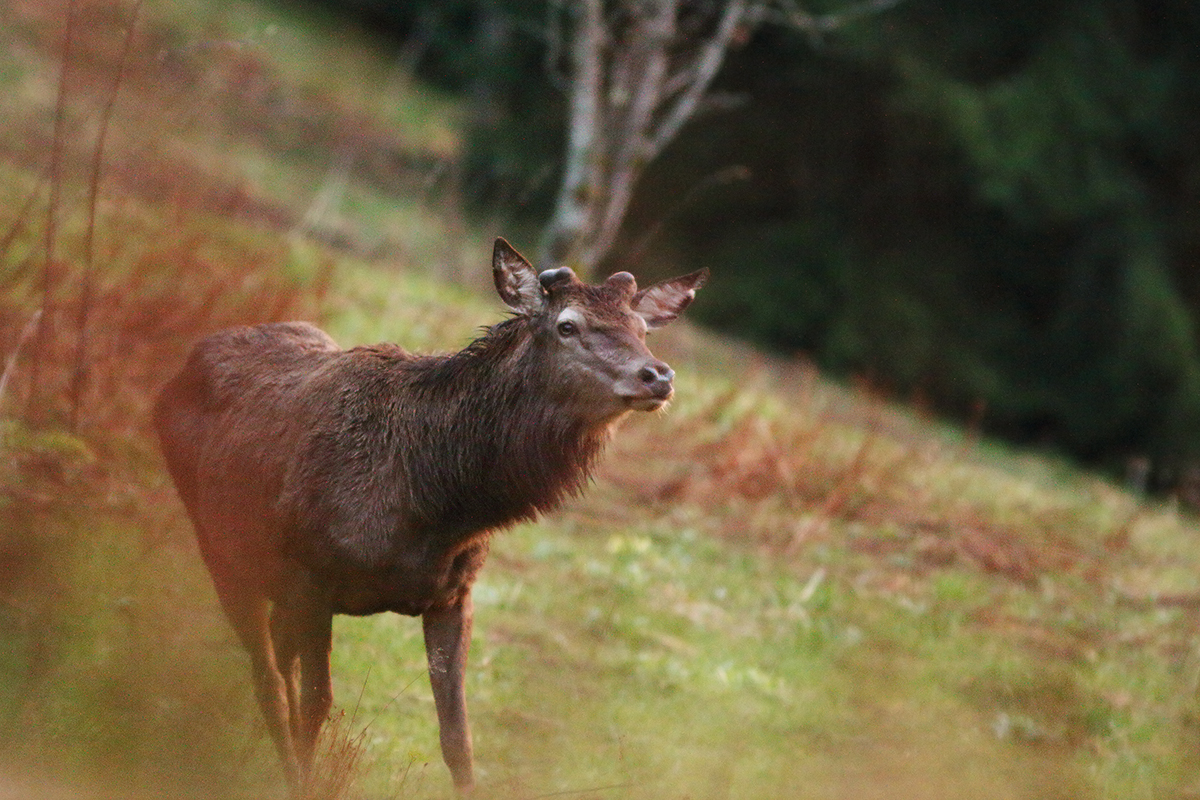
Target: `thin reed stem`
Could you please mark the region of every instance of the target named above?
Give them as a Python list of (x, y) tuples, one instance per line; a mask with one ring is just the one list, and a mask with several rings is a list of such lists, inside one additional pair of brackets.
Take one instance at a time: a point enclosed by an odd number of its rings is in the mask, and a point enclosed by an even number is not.
[(45, 411), (38, 405), (41, 399), (42, 365), (46, 363), (53, 322), (56, 315), (55, 294), (57, 279), (56, 247), (57, 227), (62, 181), (62, 155), (71, 57), (75, 28), (78, 16), (78, 0), (69, 0), (66, 11), (59, 84), (57, 92), (49, 167), (49, 190), (44, 235), (44, 262), (42, 280), (42, 303), (35, 336), (26, 418), (32, 420), (44, 419)]
[(80, 411), (88, 375), (88, 323), (95, 290), (95, 265), (94, 250), (96, 217), (106, 140), (117, 97), (123, 80), (143, 0), (135, 0), (125, 34), (115, 76), (102, 111), (98, 133), (92, 155), (83, 256), (84, 267), (77, 321), (77, 337), (70, 389), (70, 429), (78, 433)]

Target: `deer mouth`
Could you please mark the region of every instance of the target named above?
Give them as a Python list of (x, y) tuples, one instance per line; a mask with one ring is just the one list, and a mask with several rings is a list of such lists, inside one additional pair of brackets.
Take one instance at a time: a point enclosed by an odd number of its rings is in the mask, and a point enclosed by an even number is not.
[(638, 411), (656, 411), (664, 407), (673, 398), (673, 388), (669, 385), (662, 389), (655, 389), (643, 394), (628, 396), (624, 399), (630, 409)]

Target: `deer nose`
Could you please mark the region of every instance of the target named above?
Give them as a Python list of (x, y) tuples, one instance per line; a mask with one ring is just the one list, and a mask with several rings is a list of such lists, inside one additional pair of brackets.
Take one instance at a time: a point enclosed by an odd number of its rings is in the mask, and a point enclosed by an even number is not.
[(638, 373), (640, 379), (655, 396), (664, 397), (671, 393), (674, 372), (665, 362), (655, 361), (643, 366)]

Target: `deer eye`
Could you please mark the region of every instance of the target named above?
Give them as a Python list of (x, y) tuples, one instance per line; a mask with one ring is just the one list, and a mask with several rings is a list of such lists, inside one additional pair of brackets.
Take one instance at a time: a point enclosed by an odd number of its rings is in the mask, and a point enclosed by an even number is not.
[(557, 331), (561, 337), (570, 337), (575, 335), (579, 332), (577, 326), (574, 322), (568, 321), (558, 322)]

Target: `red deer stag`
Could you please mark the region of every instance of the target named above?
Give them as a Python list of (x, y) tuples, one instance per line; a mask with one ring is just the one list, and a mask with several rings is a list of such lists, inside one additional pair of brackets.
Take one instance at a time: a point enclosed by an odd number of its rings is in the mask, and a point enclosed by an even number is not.
[(421, 617), (443, 755), (460, 792), (473, 786), (472, 748), (463, 683), (472, 623), (471, 587), (488, 553), (490, 533), (548, 510), (582, 489), (614, 423), (632, 410), (654, 411), (671, 399), (674, 372), (647, 349), (644, 334), (677, 318), (708, 275), (704, 270), (638, 290), (633, 275), (620, 271), (598, 285), (582, 284), (568, 267), (538, 273), (504, 239), (496, 239), (493, 257), (494, 284), (501, 298), (515, 313), (456, 354), (417, 357), (390, 343), (342, 351), (326, 333), (304, 322), (226, 329), (199, 342), (180, 373), (165, 386), (155, 408), (155, 422), (171, 476), (191, 518), (222, 607), (251, 659), (257, 697), (293, 792), (303, 788), (312, 765), (314, 745), (332, 704), (329, 664), (332, 615), (390, 612)]

